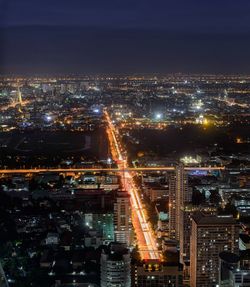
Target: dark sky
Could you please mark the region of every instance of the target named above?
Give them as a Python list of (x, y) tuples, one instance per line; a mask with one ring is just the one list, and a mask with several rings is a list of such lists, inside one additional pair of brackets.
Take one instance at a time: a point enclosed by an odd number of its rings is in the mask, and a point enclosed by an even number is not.
[(169, 73), (173, 72), (194, 73), (250, 73), (250, 0), (244, 0), (122, 0), (0, 0), (0, 73), (30, 74), (99, 73)]

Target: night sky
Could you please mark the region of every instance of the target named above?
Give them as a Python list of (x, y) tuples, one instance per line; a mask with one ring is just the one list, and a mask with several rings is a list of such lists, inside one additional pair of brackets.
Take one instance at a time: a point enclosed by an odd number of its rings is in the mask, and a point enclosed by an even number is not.
[(244, 0), (137, 0), (19, 0), (0, 0), (0, 72), (14, 74), (86, 74), (115, 73), (119, 74), (132, 73), (250, 73), (250, 0)]

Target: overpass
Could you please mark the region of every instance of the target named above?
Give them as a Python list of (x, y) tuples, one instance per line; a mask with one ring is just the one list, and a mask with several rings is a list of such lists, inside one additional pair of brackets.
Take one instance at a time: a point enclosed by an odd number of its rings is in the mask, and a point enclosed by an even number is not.
[[(75, 173), (96, 172), (143, 172), (164, 171), (174, 171), (176, 167), (172, 166), (167, 166), (163, 167), (159, 166), (160, 167), (137, 167), (139, 168), (132, 167), (128, 167), (124, 168), (120, 167), (116, 168), (65, 168), (41, 168), (19, 169), (0, 169), (0, 174), (22, 174), (43, 173), (68, 173), (72, 172)], [(184, 167), (185, 170), (190, 171), (200, 170), (201, 171), (218, 171), (225, 170), (224, 166), (213, 166), (203, 167), (198, 166), (196, 167)]]

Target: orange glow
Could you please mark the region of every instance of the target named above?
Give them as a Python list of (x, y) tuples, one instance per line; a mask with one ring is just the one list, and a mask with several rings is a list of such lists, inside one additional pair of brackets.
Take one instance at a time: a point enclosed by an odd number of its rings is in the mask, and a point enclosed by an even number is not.
[(146, 218), (146, 210), (142, 205), (138, 190), (136, 186), (132, 175), (128, 170), (128, 164), (121, 152), (121, 147), (117, 137), (118, 133), (113, 124), (106, 110), (104, 113), (108, 126), (107, 131), (109, 139), (113, 159), (117, 161), (118, 169), (119, 167), (121, 177), (125, 180), (122, 181), (123, 187), (130, 195), (132, 210), (132, 221), (134, 229), (136, 234), (139, 251), (142, 259), (160, 259), (160, 255), (156, 244), (156, 240), (154, 236), (154, 233)]
[(236, 140), (237, 144), (241, 144), (242, 143), (242, 139), (241, 138), (237, 138)]

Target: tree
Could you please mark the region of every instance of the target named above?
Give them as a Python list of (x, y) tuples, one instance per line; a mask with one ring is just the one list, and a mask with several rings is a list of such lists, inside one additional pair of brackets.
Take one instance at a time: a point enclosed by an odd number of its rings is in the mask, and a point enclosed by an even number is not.
[(38, 189), (39, 185), (37, 181), (33, 176), (32, 178), (29, 182), (29, 189), (30, 191), (34, 191), (34, 190)]
[(235, 206), (230, 203), (227, 203), (224, 209), (220, 207), (219, 209), (218, 207), (218, 214), (223, 215), (233, 215), (234, 218), (236, 218), (238, 214), (238, 212)]
[(211, 190), (210, 192), (210, 196), (209, 198), (210, 202), (216, 204), (216, 205), (220, 204), (221, 200), (221, 196), (219, 194), (218, 190)]
[(205, 202), (205, 195), (198, 190), (196, 189), (194, 189), (192, 195), (192, 204), (197, 206), (200, 205)]

